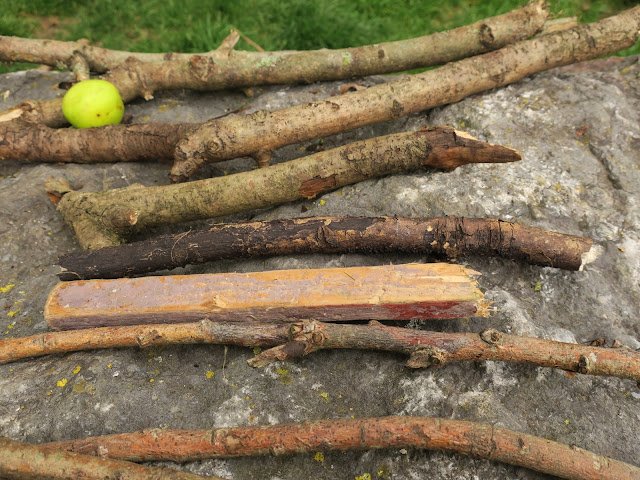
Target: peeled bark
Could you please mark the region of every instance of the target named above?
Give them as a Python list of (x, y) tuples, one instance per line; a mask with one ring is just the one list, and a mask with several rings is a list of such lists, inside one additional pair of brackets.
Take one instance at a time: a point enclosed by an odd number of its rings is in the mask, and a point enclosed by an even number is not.
[(478, 273), (458, 265), (435, 263), (341, 268), (281, 270), (249, 273), (230, 273), (144, 277), (131, 279), (95, 280), (59, 283), (51, 292), (45, 306), (44, 318), (52, 329), (59, 330), (138, 324), (191, 322), (205, 317), (213, 321), (270, 322), (283, 323), (309, 318), (337, 321), (370, 319), (385, 320), (402, 320), (432, 318), (444, 319), (487, 315), (486, 303), (472, 276)]
[(320, 451), (354, 451), (387, 448), (414, 448), (446, 451), (506, 463), (571, 480), (640, 480), (640, 468), (569, 445), (483, 423), (436, 418), (391, 416), (375, 418), (325, 420), (293, 424), (223, 428), (208, 430), (166, 430), (156, 429), (47, 444), (52, 447), (85, 453), (139, 461), (166, 460), (181, 462), (212, 458), (221, 458), (254, 455), (279, 455)]
[(202, 163), (220, 161), (241, 156), (251, 156), (262, 162), (267, 161), (272, 151), (282, 146), (330, 135), (455, 102), (475, 93), (512, 83), (532, 74), (555, 67), (601, 57), (632, 46), (640, 37), (640, 5), (601, 21), (553, 33), (505, 47), (499, 50), (448, 64), (442, 67), (356, 92), (273, 112), (260, 111), (250, 115), (225, 118), (208, 122), (178, 144), (176, 151), (176, 161), (169, 176), (175, 181), (188, 179)]
[[(0, 60), (42, 63), (54, 66), (67, 65), (70, 69), (74, 58), (80, 55), (92, 71), (101, 73), (111, 70), (103, 78), (115, 84), (120, 91), (125, 103), (139, 96), (149, 99), (155, 90), (184, 88), (207, 91), (267, 84), (300, 83), (345, 79), (357, 76), (396, 72), (442, 64), (496, 49), (532, 35), (541, 29), (548, 15), (548, 9), (544, 1), (535, 1), (520, 9), (449, 31), (408, 40), (335, 50), (267, 52), (249, 52), (232, 50), (239, 36), (236, 31), (216, 50), (200, 54), (179, 54), (175, 53), (145, 54), (110, 50), (91, 46), (84, 42), (66, 42), (8, 37), (0, 37)], [(67, 124), (60, 109), (61, 99), (54, 99), (45, 103), (30, 102), (26, 103), (39, 111), (39, 121), (49, 126), (59, 126)]]
[(139, 185), (97, 193), (80, 193), (50, 181), (47, 189), (63, 195), (57, 207), (67, 223), (73, 228), (82, 247), (92, 249), (123, 243), (128, 235), (151, 227), (219, 216), (268, 207), (304, 198), (312, 198), (322, 193), (364, 180), (400, 172), (415, 171), (427, 166), (449, 170), (465, 164), (486, 162), (497, 163), (517, 161), (522, 157), (514, 150), (481, 142), (451, 128), (436, 128), (369, 139), (263, 169), (182, 184), (146, 188)]
[(499, 219), (451, 217), (423, 219), (400, 217), (311, 217), (268, 221), (223, 224), (215, 225), (207, 230), (192, 230), (178, 234), (160, 236), (120, 246), (64, 255), (57, 262), (63, 269), (58, 275), (61, 280), (127, 277), (145, 273), (230, 258), (319, 253), (356, 253), (398, 252), (430, 254), (454, 258), (471, 255), (483, 255), (504, 257), (539, 265), (574, 270), (578, 270), (596, 255), (591, 239), (562, 234)]
[(0, 476), (4, 479), (29, 480), (66, 480), (71, 479), (94, 480), (206, 480), (224, 480), (218, 477), (203, 476), (161, 467), (147, 467), (130, 462), (68, 452), (58, 449), (14, 441), (4, 437), (0, 437)]

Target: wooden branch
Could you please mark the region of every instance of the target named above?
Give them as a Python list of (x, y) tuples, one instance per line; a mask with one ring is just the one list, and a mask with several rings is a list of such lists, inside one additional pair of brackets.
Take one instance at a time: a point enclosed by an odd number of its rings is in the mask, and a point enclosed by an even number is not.
[(241, 156), (257, 156), (286, 145), (325, 136), (459, 101), (469, 95), (511, 83), (537, 72), (610, 54), (633, 45), (640, 37), (640, 6), (594, 23), (552, 33), (505, 47), (496, 51), (448, 64), (442, 67), (356, 92), (273, 112), (261, 111), (249, 115), (224, 118), (208, 122), (178, 144), (176, 151), (176, 161), (170, 175), (173, 181), (186, 180), (203, 162), (214, 162)]
[(395, 251), (410, 253), (427, 253), (453, 258), (470, 255), (497, 256), (519, 260), (534, 264), (577, 271), (595, 255), (591, 239), (557, 233), (543, 229), (491, 218), (444, 217), (427, 219), (399, 217), (310, 217), (304, 218), (213, 225), (209, 230), (192, 230), (178, 234), (159, 236), (143, 241), (85, 252), (64, 255), (58, 260), (63, 270), (58, 275), (61, 280), (127, 277), (144, 273), (231, 258), (318, 253), (369, 253)]
[(125, 461), (67, 452), (38, 445), (33, 445), (11, 440), (0, 436), (0, 477), (4, 479), (30, 480), (35, 479), (65, 480), (70, 479), (97, 480), (113, 479), (140, 480), (223, 480), (218, 477), (207, 477), (162, 467), (148, 467)]
[[(367, 179), (405, 171), (414, 171), (427, 166), (451, 170), (463, 164), (485, 162), (498, 163), (516, 161), (521, 158), (517, 152), (509, 148), (487, 144), (450, 128), (437, 128), (380, 137), (358, 142), (263, 169), (256, 170), (184, 184), (144, 188), (139, 185), (97, 193), (83, 193), (70, 191), (63, 196), (58, 205), (58, 209), (67, 223), (73, 228), (82, 247), (91, 249), (123, 243), (127, 235), (155, 226), (208, 218), (267, 207), (304, 198), (312, 198), (322, 193)], [(50, 182), (47, 190), (60, 191), (60, 186)]]
[(393, 352), (410, 356), (406, 366), (410, 368), (438, 367), (448, 362), (489, 360), (522, 363), (592, 375), (616, 377), (640, 382), (640, 353), (624, 347), (607, 348), (510, 335), (490, 329), (479, 334), (436, 332), (385, 326), (375, 321), (365, 325), (347, 325), (309, 321), (286, 324), (212, 322), (206, 319), (199, 322), (163, 325), (142, 325), (53, 332), (26, 337), (0, 340), (0, 364), (38, 356), (94, 349), (133, 347), (178, 344), (228, 344), (250, 347), (276, 347), (287, 344), (287, 349), (278, 349), (264, 352), (247, 361), (253, 367), (281, 358), (285, 359), (307, 354), (319, 349), (337, 348), (366, 349)]
[(0, 123), (0, 158), (19, 160), (29, 162), (58, 163), (63, 162), (88, 163), (173, 160), (176, 144), (187, 136), (199, 125), (186, 123), (171, 124), (158, 122), (128, 125), (110, 125), (98, 128), (82, 129), (57, 129), (19, 117), (10, 121)]
[(190, 322), (206, 317), (213, 321), (274, 322), (291, 322), (312, 317), (332, 321), (372, 319), (381, 320), (401, 320), (431, 318), (441, 319), (488, 315), (483, 296), (472, 277), (478, 273), (458, 265), (437, 263), (424, 264), (388, 265), (369, 267), (282, 270), (262, 272), (141, 277), (130, 279), (94, 280), (59, 283), (51, 292), (44, 308), (45, 319), (52, 329), (59, 330), (152, 323), (177, 323)]
[[(535, 1), (522, 8), (448, 31), (407, 40), (334, 50), (263, 52), (236, 51), (232, 49), (240, 36), (234, 31), (217, 50), (197, 54), (163, 53), (138, 53), (110, 50), (89, 45), (88, 42), (68, 42), (0, 36), (0, 62), (27, 62), (50, 65), (55, 67), (66, 66), (70, 68), (75, 54), (83, 55), (92, 72), (101, 73), (116, 69), (125, 62), (134, 60), (148, 65), (134, 72), (145, 79), (148, 86), (159, 82), (158, 88), (183, 88), (208, 89), (235, 88), (262, 84), (307, 83), (402, 71), (446, 63), (492, 50), (533, 35), (541, 29), (548, 15), (548, 8), (543, 1)], [(169, 80), (162, 79), (160, 72), (177, 78)]]
[(446, 451), (505, 463), (572, 480), (640, 480), (640, 468), (569, 445), (483, 423), (436, 418), (391, 416), (374, 418), (324, 420), (294, 424), (224, 428), (205, 430), (168, 430), (156, 429), (139, 432), (52, 443), (52, 447), (85, 453), (139, 461), (168, 460), (180, 462), (212, 458), (270, 454), (274, 455), (295, 454), (318, 451), (355, 451), (386, 448), (413, 448)]
[(640, 381), (640, 353), (626, 348), (604, 348), (559, 342), (535, 338), (509, 335), (490, 328), (478, 334), (432, 332), (386, 326), (374, 321), (366, 325), (345, 325), (310, 322), (290, 327), (290, 341), (265, 351), (247, 361), (254, 367), (264, 366), (274, 361), (281, 361), (298, 357), (320, 349), (351, 348), (399, 352), (410, 355), (406, 365), (411, 368), (438, 367), (452, 361), (481, 361), (485, 360), (527, 363), (538, 366), (556, 368), (585, 374), (613, 376)]

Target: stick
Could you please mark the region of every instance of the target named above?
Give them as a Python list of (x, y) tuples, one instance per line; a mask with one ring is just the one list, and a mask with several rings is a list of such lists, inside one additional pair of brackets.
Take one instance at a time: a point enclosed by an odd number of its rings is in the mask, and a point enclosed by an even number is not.
[(173, 182), (188, 179), (202, 163), (220, 161), (241, 156), (251, 156), (262, 162), (266, 161), (274, 150), (285, 145), (325, 136), (459, 101), (469, 95), (511, 83), (537, 72), (610, 54), (633, 45), (640, 36), (640, 5), (598, 22), (552, 33), (505, 47), (499, 50), (445, 65), (439, 68), (352, 93), (272, 112), (260, 111), (250, 115), (230, 117), (207, 122), (177, 145), (176, 159), (170, 175)]
[(368, 253), (393, 251), (434, 254), (453, 258), (469, 255), (488, 255), (515, 259), (534, 264), (572, 270), (577, 270), (593, 256), (593, 243), (590, 239), (557, 233), (512, 222), (489, 218), (446, 217), (426, 219), (399, 217), (311, 217), (305, 218), (215, 225), (207, 230), (195, 230), (172, 235), (164, 235), (120, 246), (64, 255), (57, 261), (62, 268), (58, 276), (62, 280), (127, 277), (144, 273), (231, 258), (318, 253)]
[(208, 430), (153, 430), (48, 444), (53, 447), (91, 454), (100, 454), (116, 458), (126, 458), (138, 461), (167, 460), (181, 462), (211, 458), (257, 455), (279, 455), (320, 451), (355, 451), (386, 448), (414, 448), (446, 451), (505, 463), (568, 479), (579, 480), (640, 480), (640, 468), (569, 445), (482, 423), (436, 418), (391, 416), (378, 418), (325, 420), (293, 424), (223, 428)]
[[(0, 340), (0, 364), (37, 356), (95, 349), (132, 347), (144, 348), (159, 345), (184, 344), (229, 344), (248, 347), (273, 347), (289, 345), (285, 350), (286, 358), (293, 358), (321, 349), (335, 348), (370, 349), (409, 355), (408, 368), (438, 367), (448, 362), (489, 360), (522, 363), (591, 375), (612, 376), (640, 382), (640, 354), (625, 347), (609, 348), (565, 343), (535, 338), (510, 335), (490, 329), (479, 334), (436, 332), (385, 326), (373, 321), (367, 325), (346, 325), (306, 321), (284, 324), (212, 322), (206, 319), (199, 322), (180, 324), (113, 327), (47, 333), (26, 337)], [(247, 361), (253, 367), (275, 360), (279, 351), (264, 352)]]
[(179, 141), (187, 137), (199, 125), (186, 123), (169, 124), (158, 122), (128, 125), (110, 125), (99, 128), (83, 129), (56, 129), (18, 116), (14, 121), (0, 122), (0, 158), (20, 160), (26, 162), (58, 163), (62, 162), (89, 163), (173, 160), (176, 146)]
[(189, 322), (206, 317), (213, 321), (265, 322), (291, 322), (312, 317), (333, 321), (359, 320), (368, 318), (380, 320), (401, 320), (431, 318), (441, 319), (488, 315), (485, 302), (472, 277), (478, 273), (458, 265), (439, 263), (427, 264), (388, 265), (369, 267), (282, 270), (262, 272), (141, 277), (130, 279), (94, 280), (59, 283), (51, 292), (44, 308), (45, 319), (52, 329), (58, 330), (151, 323), (178, 323)]
[[(232, 50), (239, 35), (234, 31), (217, 50), (197, 54), (159, 53), (136, 53), (110, 50), (91, 46), (84, 42), (65, 42), (0, 36), (0, 61), (41, 63), (56, 67), (65, 66), (70, 69), (74, 55), (82, 55), (93, 72), (102, 73), (112, 71), (105, 78), (117, 86), (126, 102), (138, 96), (150, 97), (155, 90), (187, 88), (197, 90), (213, 90), (270, 84), (309, 83), (396, 72), (442, 64), (489, 51), (531, 36), (541, 29), (548, 15), (548, 9), (544, 1), (536, 1), (517, 10), (445, 32), (407, 40), (336, 50), (265, 52), (249, 52)], [(55, 126), (60, 119), (42, 118), (47, 125)]]
[[(485, 162), (498, 163), (516, 161), (522, 157), (514, 150), (481, 142), (450, 128), (432, 129), (385, 136), (362, 141), (263, 169), (256, 170), (184, 184), (144, 188), (140, 185), (96, 193), (67, 192), (59, 202), (58, 209), (67, 223), (72, 227), (82, 247), (92, 249), (123, 243), (129, 234), (155, 226), (208, 218), (267, 207), (304, 198), (312, 198), (322, 193), (367, 179), (405, 171), (414, 171), (427, 166), (451, 170), (463, 164)], [(46, 189), (64, 193), (65, 188), (50, 182)]]
[(0, 475), (4, 479), (14, 479), (21, 480), (40, 479), (63, 480), (71, 479), (96, 480), (115, 479), (138, 480), (202, 480), (206, 479), (215, 480), (224, 480), (218, 477), (203, 476), (161, 467), (148, 467), (125, 461), (67, 452), (38, 445), (32, 445), (0, 437)]

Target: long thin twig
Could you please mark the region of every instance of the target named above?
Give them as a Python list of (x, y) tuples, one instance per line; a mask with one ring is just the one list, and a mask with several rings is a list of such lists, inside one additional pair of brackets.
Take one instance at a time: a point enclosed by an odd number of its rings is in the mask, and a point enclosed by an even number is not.
[(535, 264), (573, 270), (577, 270), (591, 259), (593, 244), (590, 239), (557, 233), (543, 229), (491, 218), (442, 217), (438, 218), (372, 217), (311, 217), (258, 222), (231, 223), (215, 225), (207, 230), (193, 230), (179, 234), (158, 236), (144, 241), (61, 256), (58, 262), (63, 269), (58, 275), (61, 280), (128, 277), (138, 274), (231, 258), (316, 253), (344, 253), (351, 252), (368, 253), (393, 251), (441, 255), (453, 258), (470, 255), (489, 255), (515, 259)]
[(292, 424), (222, 428), (207, 430), (155, 430), (51, 443), (51, 447), (138, 461), (169, 460), (179, 462), (212, 458), (273, 454), (278, 455), (320, 451), (346, 451), (388, 448), (413, 448), (448, 451), (510, 464), (571, 480), (640, 480), (640, 468), (569, 445), (483, 423), (436, 418), (391, 416), (390, 417), (328, 420)]
[(319, 349), (364, 349), (394, 352), (410, 356), (406, 366), (413, 368), (440, 366), (448, 362), (485, 360), (524, 363), (592, 375), (613, 376), (640, 382), (640, 354), (625, 347), (609, 348), (565, 343), (535, 338), (510, 335), (490, 329), (479, 334), (435, 332), (385, 326), (377, 322), (361, 325), (330, 324), (313, 321), (305, 321), (287, 325), (256, 323), (247, 324), (226, 322), (212, 322), (206, 319), (199, 322), (169, 325), (146, 325), (52, 332), (28, 337), (0, 340), (0, 364), (38, 356), (94, 349), (180, 344), (228, 344), (250, 347), (276, 347), (248, 360), (252, 366), (264, 365), (272, 361), (298, 357)]
[(121, 479), (136, 480), (224, 480), (218, 477), (203, 476), (161, 467), (148, 467), (121, 460), (104, 458), (64, 451), (60, 449), (28, 444), (0, 437), (0, 477), (4, 479), (29, 480), (37, 479), (62, 480), (74, 479), (91, 480)]
[[(449, 170), (465, 164), (486, 162), (497, 163), (517, 161), (522, 157), (515, 150), (478, 141), (467, 134), (447, 127), (385, 136), (357, 142), (263, 169), (182, 184), (145, 188), (139, 185), (97, 193), (74, 192), (67, 188), (58, 205), (58, 210), (75, 231), (77, 239), (84, 248), (93, 249), (123, 243), (129, 234), (155, 226), (208, 218), (271, 206), (304, 198), (312, 198), (322, 193), (367, 179), (405, 171), (414, 171), (427, 166)], [(63, 193), (64, 187), (49, 183), (48, 190)]]

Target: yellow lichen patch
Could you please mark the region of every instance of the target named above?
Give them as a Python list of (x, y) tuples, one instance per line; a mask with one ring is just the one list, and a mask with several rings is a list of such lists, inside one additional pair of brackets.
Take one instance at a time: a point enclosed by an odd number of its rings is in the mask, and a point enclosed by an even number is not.
[(66, 378), (62, 378), (61, 380), (57, 381), (56, 385), (61, 388), (65, 387), (68, 382), (68, 379)]
[(326, 402), (329, 402), (330, 401), (329, 394), (325, 392), (323, 392), (319, 394)]
[(95, 391), (95, 387), (87, 382), (85, 381), (80, 381), (73, 386), (73, 392), (78, 393), (92, 393)]
[(319, 462), (323, 462), (324, 460), (324, 456), (322, 452), (317, 452), (314, 457), (315, 461)]
[(214, 372), (212, 371), (207, 371), (205, 375), (208, 379), (212, 378), (214, 376)]
[(372, 480), (371, 474), (367, 473), (364, 473), (360, 476), (356, 476), (355, 479), (356, 480)]
[(74, 374), (78, 374), (81, 371), (82, 367), (78, 365), (73, 371)]
[(320, 200), (319, 204), (322, 206), (324, 206), (326, 203), (326, 201), (324, 200)]
[(19, 307), (18, 309), (11, 311), (10, 311), (6, 314), (11, 318), (13, 318), (16, 314), (20, 312), (21, 309)]
[(8, 284), (0, 288), (0, 293), (5, 293), (12, 289), (14, 286), (15, 288), (15, 284)]

